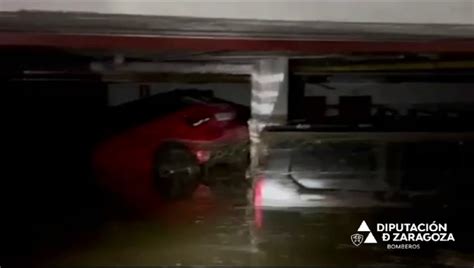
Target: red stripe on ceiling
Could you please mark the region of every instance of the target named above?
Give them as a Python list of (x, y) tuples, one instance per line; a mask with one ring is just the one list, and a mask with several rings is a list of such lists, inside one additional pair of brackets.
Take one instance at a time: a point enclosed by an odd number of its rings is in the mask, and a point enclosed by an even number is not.
[(121, 36), (77, 35), (26, 33), (0, 33), (0, 45), (7, 46), (45, 46), (82, 49), (134, 49), (150, 51), (167, 51), (171, 50), (190, 51), (243, 51), (266, 52), (294, 52), (311, 54), (351, 52), (474, 52), (474, 40), (442, 40), (421, 42), (421, 41), (374, 42), (366, 41), (326, 41), (304, 40), (281, 40), (249, 39), (196, 38), (174, 37), (155, 37)]

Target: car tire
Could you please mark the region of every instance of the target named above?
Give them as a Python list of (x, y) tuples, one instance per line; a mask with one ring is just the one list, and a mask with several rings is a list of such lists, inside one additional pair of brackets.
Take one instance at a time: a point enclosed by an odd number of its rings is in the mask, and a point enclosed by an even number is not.
[(155, 184), (160, 195), (165, 199), (182, 199), (190, 197), (196, 189), (199, 183), (201, 175), (201, 169), (195, 156), (190, 152), (186, 146), (172, 143), (164, 145), (156, 152), (154, 164)]

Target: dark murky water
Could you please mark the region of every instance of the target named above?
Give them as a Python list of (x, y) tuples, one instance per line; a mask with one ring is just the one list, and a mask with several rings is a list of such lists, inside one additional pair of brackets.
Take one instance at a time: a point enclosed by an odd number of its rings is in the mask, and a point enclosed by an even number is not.
[[(165, 205), (157, 211), (145, 216), (109, 216), (97, 227), (91, 228), (72, 238), (60, 248), (49, 248), (45, 246), (33, 256), (33, 262), (40, 266), (96, 266), (127, 265), (136, 266), (159, 265), (340, 265), (422, 264), (469, 265), (474, 264), (474, 255), (469, 247), (456, 246), (464, 240), (468, 242), (472, 241), (472, 234), (461, 231), (469, 232), (470, 226), (456, 225), (453, 221), (457, 215), (438, 211), (429, 211), (406, 213), (384, 210), (346, 210), (342, 209), (322, 210), (304, 210), (297, 212), (268, 211), (264, 212), (255, 211), (247, 205), (246, 189), (226, 186), (222, 186), (211, 192), (207, 187), (201, 187), (192, 199)], [(455, 233), (457, 240), (454, 246), (434, 245), (436, 246), (423, 245), (422, 250), (388, 250), (384, 244), (353, 246), (349, 236), (356, 231), (362, 220), (366, 220), (369, 226), (380, 220), (396, 222), (407, 222), (414, 219), (445, 221), (449, 223), (450, 229), (457, 228)]]

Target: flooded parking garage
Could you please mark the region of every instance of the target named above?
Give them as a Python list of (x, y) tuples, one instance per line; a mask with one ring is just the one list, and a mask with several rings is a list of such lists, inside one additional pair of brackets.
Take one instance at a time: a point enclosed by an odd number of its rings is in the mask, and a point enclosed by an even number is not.
[[(365, 41), (282, 40), (190, 38), (132, 36), (128, 30), (125, 36), (21, 34), (5, 34), (0, 38), (3, 76), (1, 81), (7, 97), (7, 150), (12, 186), (6, 195), (9, 209), (2, 239), (8, 248), (2, 252), (2, 265), (9, 266), (196, 266), (334, 265), (339, 266), (470, 266), (473, 262), (471, 219), (473, 182), (472, 109), (473, 60), (472, 49), (467, 40), (410, 39), (401, 33), (385, 42), (375, 42), (370, 35), (357, 36)], [(38, 26), (42, 31), (58, 21), (51, 19)], [(288, 25), (272, 33), (284, 36)], [(77, 17), (65, 21), (74, 29)], [(4, 23), (17, 15), (0, 17)], [(129, 31), (137, 30), (131, 22)]]
[[(179, 146), (165, 152), (171, 162), (155, 162), (153, 144), (158, 138), (154, 131), (169, 128), (173, 123), (157, 121), (147, 125), (132, 116), (152, 115), (167, 102), (200, 107), (183, 120), (183, 127), (190, 129), (207, 125), (212, 119), (200, 115), (205, 104), (214, 109), (218, 90), (241, 90), (245, 87), (220, 86), (213, 90), (185, 89), (147, 96), (129, 102), (146, 104), (132, 106), (106, 105), (107, 96), (117, 94), (95, 76), (90, 76), (87, 83), (57, 81), (58, 77), (49, 77), (49, 82), (28, 81), (10, 81), (9, 85), (16, 98), (15, 138), (22, 146), (15, 149), (17, 161), (16, 177), (24, 179), (34, 191), (18, 201), (14, 207), (15, 222), (4, 237), (11, 241), (6, 260), (16, 265), (50, 267), (130, 265), (135, 266), (170, 265), (175, 266), (204, 265), (300, 265), (371, 266), (376, 265), (465, 266), (473, 263), (471, 208), (472, 143), (469, 122), (469, 83), (457, 84), (455, 93), (447, 92), (454, 85), (437, 83), (451, 77), (452, 73), (440, 73), (431, 91), (452, 103), (410, 103), (414, 90), (427, 86), (425, 73), (393, 74), (390, 79), (408, 80), (402, 88), (396, 83), (380, 83), (388, 90), (398, 90), (398, 102), (379, 104), (393, 98), (392, 93), (341, 99), (337, 90), (347, 92), (347, 78), (365, 94), (374, 90), (352, 77), (343, 77), (343, 88), (320, 89), (317, 74), (293, 77), (308, 84), (302, 102), (292, 124), (266, 126), (250, 148), (239, 126), (249, 118), (248, 107), (228, 102), (217, 110), (216, 126), (231, 130), (229, 137), (243, 138), (234, 147), (229, 143), (190, 147), (195, 161)], [(386, 231), (379, 224), (431, 224), (445, 228), (434, 232), (403, 227)], [(196, 161), (199, 165), (203, 181), (197, 184), (190, 196), (182, 196), (181, 187), (195, 177)], [(166, 167), (166, 179), (185, 178), (177, 184), (154, 184), (164, 174), (153, 166)], [(317, 116), (315, 107), (342, 111), (342, 115)], [(257, 169), (251, 171), (248, 153), (258, 155)], [(436, 107), (457, 107), (461, 110), (443, 114)], [(24, 241), (32, 240), (33, 252), (27, 255)], [(178, 194), (162, 198), (163, 190), (176, 190)], [(321, 91), (330, 100), (339, 100), (339, 104), (324, 103)], [(363, 126), (347, 124), (346, 120), (362, 120)], [(132, 122), (122, 129), (113, 127), (122, 122)], [(400, 115), (393, 115), (395, 109), (411, 111)], [(350, 117), (354, 105), (361, 113)], [(134, 84), (127, 84), (127, 90), (135, 90)], [(463, 71), (457, 77), (471, 77)], [(378, 111), (377, 117), (373, 117), (372, 108)], [(69, 93), (59, 90), (67, 85)], [(17, 190), (25, 185), (18, 181)], [(204, 134), (214, 138), (212, 131)], [(61, 117), (55, 112), (61, 108)], [(350, 106), (342, 107), (349, 100)]]
[[(469, 210), (450, 211), (446, 209), (421, 210), (409, 212), (401, 209), (386, 210), (350, 209), (305, 209), (298, 211), (268, 211), (259, 218), (255, 216), (256, 211), (248, 204), (242, 193), (245, 189), (225, 186), (213, 193), (204, 187), (200, 188), (192, 199), (164, 206), (151, 215), (110, 215), (104, 218), (101, 224), (85, 230), (76, 230), (66, 243), (58, 244), (56, 248), (46, 242), (32, 258), (33, 263), (41, 267), (102, 266), (113, 266), (119, 263), (125, 266), (152, 266), (156, 264), (177, 266), (250, 265), (331, 265), (343, 266), (354, 265), (363, 267), (376, 265), (401, 266), (414, 264), (429, 267), (436, 265), (443, 267), (460, 266), (467, 266), (472, 263), (474, 256), (470, 254), (472, 237), (471, 223), (468, 219), (460, 222), (456, 216)], [(381, 236), (375, 229), (374, 222), (405, 222), (448, 222), (449, 231), (454, 234), (456, 242), (437, 245), (422, 242), (420, 250), (387, 249), (386, 243), (381, 241)], [(362, 220), (365, 220), (373, 231), (378, 243), (356, 246), (352, 244), (350, 236), (357, 231)], [(86, 220), (75, 217), (69, 220), (88, 222)], [(46, 239), (50, 242), (60, 237), (50, 237)], [(63, 225), (59, 223), (48, 223), (54, 225)], [(92, 215), (81, 215), (87, 217)]]

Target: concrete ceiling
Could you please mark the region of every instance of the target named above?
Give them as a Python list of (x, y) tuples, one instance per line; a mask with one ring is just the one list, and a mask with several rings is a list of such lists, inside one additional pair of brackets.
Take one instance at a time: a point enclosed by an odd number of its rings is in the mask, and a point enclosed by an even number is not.
[(0, 10), (7, 11), (34, 10), (68, 12), (85, 12), (105, 14), (118, 14), (164, 16), (194, 17), (220, 19), (239, 19), (281, 21), (304, 21), (308, 22), (323, 21), (358, 23), (447, 24), (474, 24), (474, 2), (470, 0), (332, 0), (266, 0), (252, 1), (244, 0), (238, 1), (230, 0), (122, 0), (23, 0), (1, 0)]
[(0, 12), (0, 31), (79, 34), (123, 35), (146, 36), (172, 36), (229, 38), (231, 37), (261, 39), (309, 40), (421, 40), (431, 40), (459, 38), (474, 38), (474, 22), (470, 24), (427, 24), (340, 22), (320, 21), (296, 21), (274, 20), (239, 19), (156, 16), (99, 14), (95, 13), (34, 12), (22, 11), (20, 12)]

